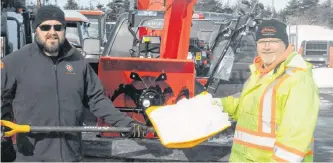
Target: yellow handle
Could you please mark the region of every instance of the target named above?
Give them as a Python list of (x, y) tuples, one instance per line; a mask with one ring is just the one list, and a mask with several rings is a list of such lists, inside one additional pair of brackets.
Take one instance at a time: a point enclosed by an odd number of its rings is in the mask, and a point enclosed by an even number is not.
[(1, 126), (5, 126), (11, 129), (10, 131), (5, 132), (5, 136), (8, 137), (9, 137), (17, 133), (26, 133), (30, 132), (30, 126), (28, 125), (19, 125), (9, 121), (3, 120), (1, 120)]

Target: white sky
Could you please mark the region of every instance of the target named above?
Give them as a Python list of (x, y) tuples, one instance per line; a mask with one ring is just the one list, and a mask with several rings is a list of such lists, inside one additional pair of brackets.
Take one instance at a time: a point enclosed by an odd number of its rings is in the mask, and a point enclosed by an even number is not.
[[(90, 1), (94, 6), (96, 6), (99, 1), (102, 4), (106, 4), (113, 0), (76, 0), (76, 2), (79, 2), (79, 5), (89, 6)], [(288, 3), (289, 0), (274, 0), (274, 5), (276, 10), (280, 10), (285, 7)], [(258, 0), (265, 5), (273, 6), (272, 5), (272, 0)], [(66, 4), (67, 0), (57, 0), (58, 5), (62, 7)], [(229, 0), (230, 5), (231, 4), (233, 4), (238, 1), (236, 0)], [(28, 1), (32, 1), (36, 3), (37, 0), (27, 0), (27, 3), (31, 3)], [(52, 3), (55, 3), (55, 0), (49, 0), (51, 4)], [(219, 1), (227, 3), (228, 0), (221, 0)], [(319, 0), (322, 1), (324, 0)], [(40, 0), (42, 1), (44, 0)]]

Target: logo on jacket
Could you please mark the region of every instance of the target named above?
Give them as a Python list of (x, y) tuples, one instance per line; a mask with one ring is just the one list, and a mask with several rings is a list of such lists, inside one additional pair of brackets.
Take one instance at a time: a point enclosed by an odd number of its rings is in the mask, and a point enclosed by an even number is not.
[(65, 74), (75, 74), (73, 71), (73, 66), (70, 64), (66, 64), (66, 67), (65, 65), (66, 70)]
[(4, 64), (0, 59), (0, 68), (3, 69), (4, 68)]
[(260, 32), (261, 32), (262, 35), (275, 35), (276, 31), (277, 32), (276, 28), (271, 26), (267, 26), (267, 27), (262, 28)]

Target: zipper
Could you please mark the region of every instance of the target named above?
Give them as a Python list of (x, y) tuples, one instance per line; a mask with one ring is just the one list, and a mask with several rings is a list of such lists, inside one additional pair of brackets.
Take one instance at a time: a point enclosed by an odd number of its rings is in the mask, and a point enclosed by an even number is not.
[[(58, 89), (58, 82), (57, 67), (58, 62), (57, 60), (53, 67), (54, 69), (55, 74), (56, 88), (56, 94), (58, 110), (58, 114), (59, 126), (60, 126), (61, 119), (60, 112), (59, 95)], [(60, 136), (60, 155), (62, 162), (64, 162), (62, 152), (63, 151), (62, 148), (62, 139)], [(59, 133), (59, 135), (62, 135), (62, 133)]]

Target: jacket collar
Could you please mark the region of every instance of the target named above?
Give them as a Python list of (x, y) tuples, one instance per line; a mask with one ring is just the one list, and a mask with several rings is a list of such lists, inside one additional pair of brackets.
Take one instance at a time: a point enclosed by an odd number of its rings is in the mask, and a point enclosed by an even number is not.
[(308, 73), (312, 74), (312, 65), (304, 60), (302, 56), (293, 51), (288, 56), (284, 61), (277, 65), (274, 69), (267, 73), (269, 74), (261, 79), (261, 74), (259, 70), (257, 70), (257, 68), (255, 64), (250, 65), (250, 69), (252, 74), (250, 77), (251, 78), (250, 82), (250, 86), (248, 86), (244, 87), (243, 96), (244, 96), (261, 85), (265, 83), (269, 83), (276, 79), (276, 78), (280, 76), (285, 72), (287, 68), (296, 68), (305, 70)]
[[(273, 71), (277, 74), (281, 74), (288, 68), (295, 68), (307, 70), (311, 70), (313, 66), (313, 65), (305, 61), (301, 55), (297, 53), (291, 45), (289, 45), (288, 50), (285, 51), (290, 53), (288, 54), (284, 54), (282, 55), (287, 55), (287, 58), (286, 58), (281, 62), (280, 63), (275, 65), (273, 69), (270, 69), (271, 70), (266, 73)], [(255, 62), (254, 64), (250, 65), (250, 70), (252, 74), (260, 75), (260, 70), (258, 70), (258, 67)], [(292, 50), (289, 49), (292, 48)]]

